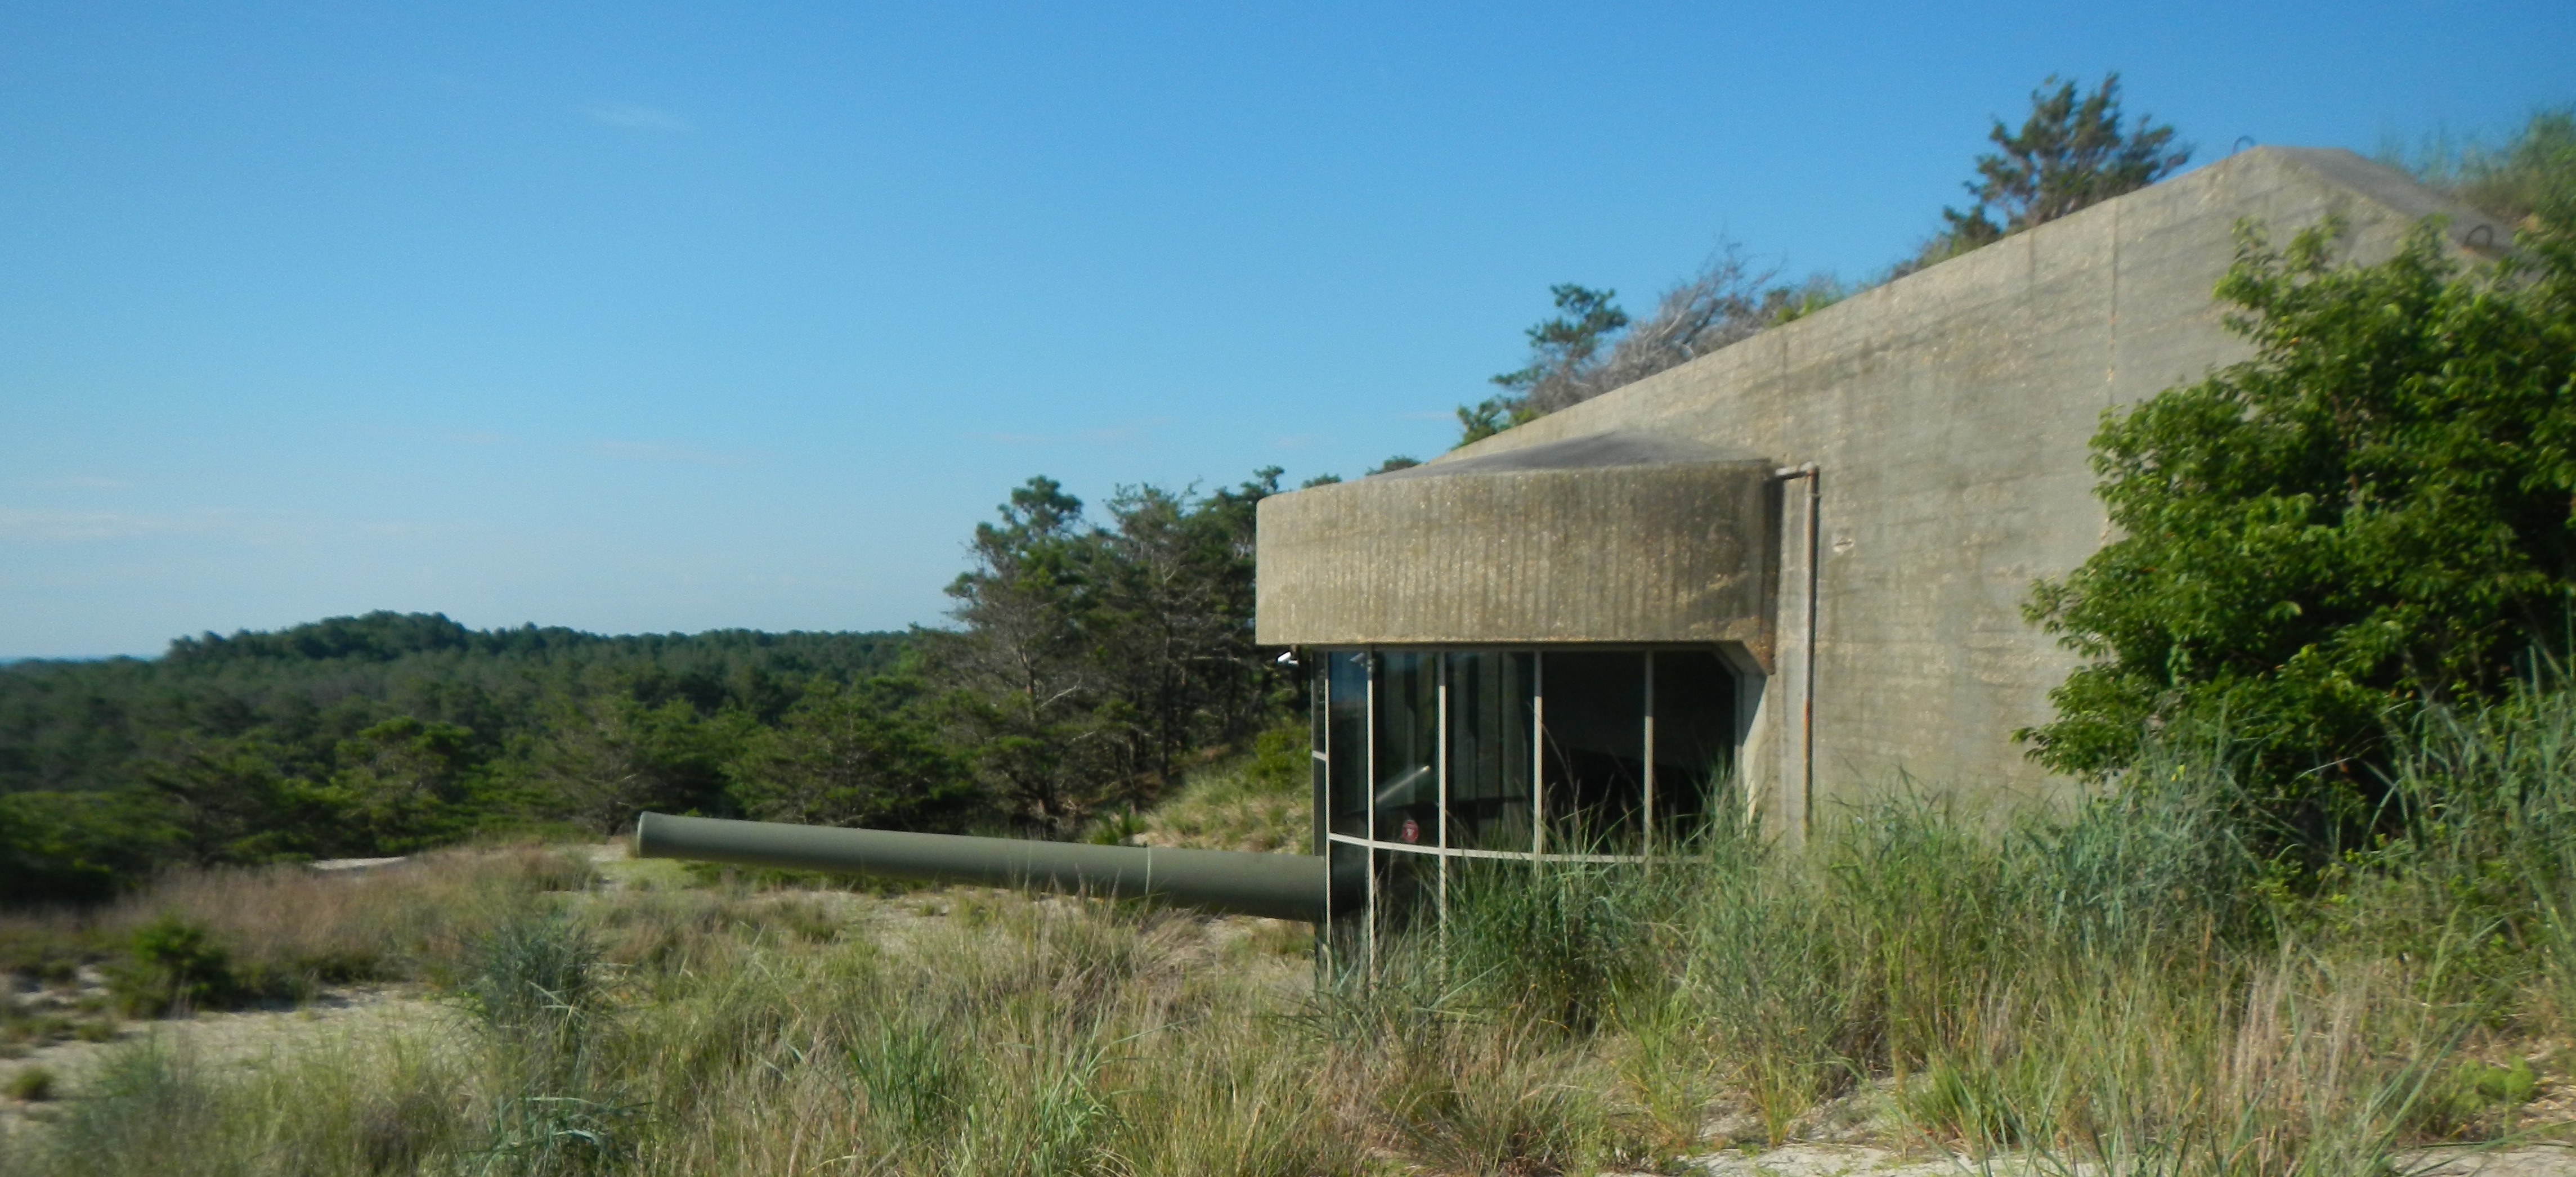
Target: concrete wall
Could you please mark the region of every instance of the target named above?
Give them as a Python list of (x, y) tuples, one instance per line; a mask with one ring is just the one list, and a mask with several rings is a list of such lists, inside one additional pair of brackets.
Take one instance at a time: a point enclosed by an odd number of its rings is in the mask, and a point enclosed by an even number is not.
[[(2063, 795), (2066, 786), (2027, 761), (2010, 732), (2049, 718), (2046, 697), (2073, 659), (2020, 615), (2033, 581), (2066, 573), (2109, 537), (2086, 458), (2101, 413), (2245, 357), (2244, 346), (2224, 331), (2210, 292), (2234, 256), (2231, 229), (2241, 217), (2266, 223), (2276, 241), (2332, 212), (2348, 218), (2359, 257), (2378, 259), (2424, 214), (2450, 213), (2454, 240), (2509, 242), (2510, 231), (2443, 202), (2398, 174), (2343, 151), (2257, 148), (1894, 282), (1710, 356), (1447, 455), (1449, 462), (1615, 430), (1640, 431), (1822, 469), (1814, 696), (1814, 804), (1820, 808), (1910, 776), (1924, 785), (2032, 797)], [(1781, 780), (1780, 806), (1798, 809), (1794, 674), (1771, 674), (1756, 727), (1757, 771)], [(1790, 606), (1803, 526), (1793, 521), (1783, 545), (1782, 609)], [(1799, 659), (1796, 618), (1780, 626), (1782, 664)], [(1324, 502), (1333, 490), (1286, 495), (1290, 503)]]
[(1443, 477), (1447, 463), (1264, 499), (1258, 523), (1257, 640), (1269, 645), (1539, 645), (1570, 642), (1741, 643), (1758, 658), (1769, 657), (1770, 583), (1776, 563), (1769, 536), (1771, 462), (1737, 460), (1492, 469), (1468, 465)]

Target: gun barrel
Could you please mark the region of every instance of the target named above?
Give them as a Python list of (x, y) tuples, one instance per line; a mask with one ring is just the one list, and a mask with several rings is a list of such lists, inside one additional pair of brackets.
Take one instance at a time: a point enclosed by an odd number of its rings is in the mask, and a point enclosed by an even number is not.
[(1324, 859), (1313, 856), (1147, 847), (1107, 846), (645, 814), (636, 823), (633, 846), (637, 857), (679, 858), (772, 868), (797, 869), (1085, 894), (1098, 897), (1151, 897), (1219, 912), (1318, 922), (1325, 913), (1327, 876)]

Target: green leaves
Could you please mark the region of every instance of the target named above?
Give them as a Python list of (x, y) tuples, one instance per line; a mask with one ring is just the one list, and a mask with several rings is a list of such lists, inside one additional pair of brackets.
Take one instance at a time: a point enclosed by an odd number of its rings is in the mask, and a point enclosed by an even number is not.
[(1950, 227), (1929, 252), (1947, 257), (2151, 184), (2187, 163), (2191, 148), (2174, 143), (2176, 131), (2142, 115), (2133, 129), (2123, 125), (2117, 73), (2110, 73), (2097, 88), (2079, 98), (2075, 82), (2052, 76), (2031, 94), (2032, 111), (2017, 133), (1998, 120), (1988, 135), (2000, 150), (1977, 158), (1978, 179), (1965, 185), (1976, 201), (1968, 211), (1943, 210)]
[(1491, 377), (1490, 382), (1511, 392), (1526, 392), (1554, 372), (1578, 368), (1590, 361), (1602, 347), (1630, 324), (1630, 316), (1615, 303), (1615, 289), (1592, 290), (1571, 282), (1552, 286), (1549, 291), (1560, 314), (1539, 323), (1525, 331), (1532, 350), (1532, 362), (1525, 368)]
[(949, 589), (963, 632), (933, 638), (927, 672), (947, 719), (947, 737), (970, 757), (976, 774), (1018, 821), (1059, 832), (1077, 828), (1095, 806), (1111, 801), (1140, 805), (1177, 780), (1184, 761), (1197, 749), (1246, 738), (1264, 725), (1274, 710), (1272, 672), (1252, 646), (1253, 541), (1257, 502), (1277, 490), (1278, 469), (1264, 469), (1240, 486), (1204, 495), (1145, 486), (1123, 488), (1108, 502), (1106, 526), (1086, 525), (1081, 504), (1048, 478), (1033, 479), (1002, 508), (1000, 522), (978, 527), (973, 545), (976, 566)]
[(111, 897), (120, 881), (144, 874), (182, 838), (165, 808), (138, 793), (84, 793), (32, 791), (0, 794), (0, 893), (19, 901), (91, 901)]
[(1975, 189), (1981, 204), (1996, 203), (2007, 209), (2006, 229), (2027, 228), (2123, 193), (2144, 187), (2188, 161), (2189, 148), (2174, 144), (2175, 131), (2142, 116), (2134, 131), (2123, 130), (2116, 73), (2111, 74), (2094, 90), (2078, 101), (2075, 82), (2051, 78), (2058, 89), (2034, 91), (2032, 112), (2018, 134), (2007, 135), (2000, 121), (1989, 135), (2003, 152), (1980, 158), (1979, 171), (1985, 182)]
[(878, 678), (845, 687), (825, 681), (810, 687), (775, 727), (755, 731), (727, 770), (730, 794), (749, 816), (762, 820), (876, 828), (951, 830), (961, 825), (971, 796), (968, 770), (958, 753), (940, 743), (937, 732), (916, 705), (922, 687), (910, 679)]
[(2256, 357), (2106, 417), (2093, 445), (2100, 495), (2121, 535), (2063, 580), (2038, 584), (2027, 614), (2091, 660), (2053, 694), (2058, 719), (2024, 733), (2041, 761), (2062, 771), (2100, 777), (2130, 765), (2157, 726), (2189, 720), (2222, 723), (2249, 748), (2277, 804), (2349, 811), (2379, 788), (2371, 769), (2390, 719), (2425, 700), (2492, 699), (2528, 667), (2527, 655), (2563, 646), (2576, 567), (2576, 382), (2576, 300), (2567, 299), (2570, 254), (2558, 240), (2529, 237), (2529, 259), (2473, 273), (2450, 256), (2435, 225), (2420, 226), (2392, 258), (2370, 267), (2340, 263), (2342, 225), (2328, 220), (2274, 250), (2256, 226), (2241, 226), (2238, 260), (2217, 289)]
[(462, 726), (401, 716), (372, 726), (338, 745), (335, 758), (342, 767), (331, 778), (329, 796), (342, 819), (363, 826), (375, 848), (404, 853), (454, 838), (459, 833), (468, 777), (475, 772), (471, 730)]

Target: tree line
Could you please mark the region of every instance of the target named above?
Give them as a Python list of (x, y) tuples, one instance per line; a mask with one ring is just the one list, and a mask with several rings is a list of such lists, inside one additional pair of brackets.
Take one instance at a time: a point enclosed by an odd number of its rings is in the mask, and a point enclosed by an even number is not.
[(1251, 647), (1253, 511), (1279, 477), (1270, 469), (1241, 485), (1206, 495), (1141, 486), (1114, 494), (1098, 524), (1054, 481), (1034, 478), (973, 534), (974, 565), (951, 586), (957, 627), (893, 633), (714, 633), (608, 637), (559, 628), (473, 630), (442, 615), (380, 612), (270, 631), (178, 638), (160, 658), (24, 662), (0, 668), (0, 894), (16, 900), (102, 897), (168, 863), (245, 863), (395, 854), (478, 836), (623, 829), (641, 809), (907, 829), (1074, 836), (1104, 807), (1150, 805), (1208, 750), (1239, 744), (1284, 714), (1293, 687)]

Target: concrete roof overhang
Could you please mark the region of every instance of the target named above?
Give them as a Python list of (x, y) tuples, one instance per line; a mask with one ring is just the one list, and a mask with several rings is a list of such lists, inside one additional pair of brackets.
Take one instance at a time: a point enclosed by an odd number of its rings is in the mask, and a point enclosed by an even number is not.
[(1771, 461), (1653, 434), (1613, 431), (1426, 465), (1266, 498), (1259, 507), (1256, 633), (1270, 645), (1542, 645), (1564, 643), (1738, 643), (1766, 665), (1770, 662), (1777, 491)]

